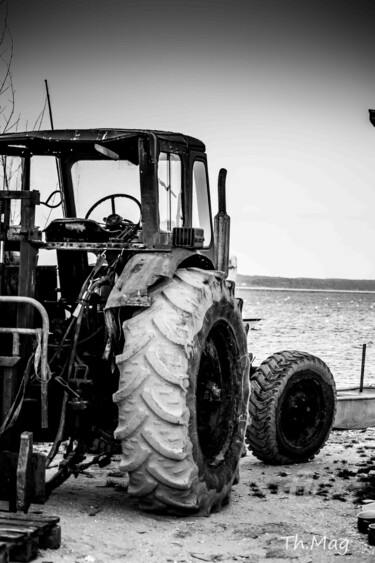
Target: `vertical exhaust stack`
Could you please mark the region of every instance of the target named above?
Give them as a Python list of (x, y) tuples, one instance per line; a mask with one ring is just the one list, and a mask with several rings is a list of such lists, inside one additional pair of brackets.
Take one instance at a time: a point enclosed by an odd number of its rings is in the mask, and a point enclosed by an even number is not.
[(227, 169), (220, 169), (218, 180), (218, 212), (214, 220), (215, 253), (215, 266), (217, 270), (224, 272), (226, 276), (228, 275), (229, 261), (230, 228), (230, 218), (226, 211), (226, 181)]

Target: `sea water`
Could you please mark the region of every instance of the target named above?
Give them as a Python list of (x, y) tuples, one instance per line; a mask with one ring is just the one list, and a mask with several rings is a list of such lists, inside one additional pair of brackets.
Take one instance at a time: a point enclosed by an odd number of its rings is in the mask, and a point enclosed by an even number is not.
[(361, 370), (363, 344), (366, 344), (365, 385), (375, 385), (375, 293), (358, 292), (260, 289), (248, 289), (236, 286), (236, 295), (244, 300), (243, 317), (261, 319), (248, 334), (248, 350), (254, 354), (256, 366), (273, 353), (284, 350), (298, 350), (308, 352), (321, 358), (330, 368), (335, 379), (337, 388), (359, 385)]

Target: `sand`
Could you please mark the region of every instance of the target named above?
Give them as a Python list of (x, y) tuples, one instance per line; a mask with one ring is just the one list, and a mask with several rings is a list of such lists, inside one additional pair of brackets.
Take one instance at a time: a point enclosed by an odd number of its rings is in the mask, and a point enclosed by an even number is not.
[(154, 515), (140, 512), (121, 484), (125, 481), (115, 478), (119, 460), (118, 456), (105, 468), (92, 467), (77, 478), (72, 477), (53, 493), (44, 506), (33, 505), (30, 510), (61, 517), (62, 544), (59, 550), (40, 551), (37, 562), (72, 563), (142, 562), (198, 563), (202, 561), (245, 562), (256, 563), (286, 562), (360, 562), (375, 561), (375, 548), (368, 544), (367, 534), (360, 534), (357, 529), (357, 515), (361, 508), (360, 498), (375, 498), (375, 477), (369, 474), (375, 464), (375, 428), (364, 431), (333, 431), (325, 447), (311, 463), (289, 466), (266, 466), (250, 453), (241, 460), (241, 481), (233, 489), (231, 501), (225, 508), (209, 517), (193, 516), (181, 517)]

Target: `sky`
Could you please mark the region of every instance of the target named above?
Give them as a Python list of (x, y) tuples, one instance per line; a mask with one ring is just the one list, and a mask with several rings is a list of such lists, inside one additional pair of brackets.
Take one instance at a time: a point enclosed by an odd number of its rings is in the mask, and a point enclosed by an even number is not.
[[(144, 128), (177, 131), (200, 138), (206, 144), (214, 211), (216, 207), (217, 176), (221, 166), (227, 169), (227, 205), (231, 220), (231, 253), (237, 257), (239, 274), (326, 278), (375, 279), (375, 130), (369, 122), (368, 109), (375, 107), (375, 3), (371, 0), (122, 0), (9, 0), (9, 23), (14, 45), (12, 67), (17, 112), (21, 117), (21, 130), (35, 121), (45, 103), (45, 78), (49, 83), (55, 128)], [(47, 113), (41, 128), (50, 128)]]

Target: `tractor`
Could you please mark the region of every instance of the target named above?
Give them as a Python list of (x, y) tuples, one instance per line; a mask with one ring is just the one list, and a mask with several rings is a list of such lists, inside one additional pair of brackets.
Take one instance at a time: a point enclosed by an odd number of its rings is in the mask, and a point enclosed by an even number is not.
[[(331, 372), (321, 360), (303, 352), (279, 352), (255, 368), (247, 348), (247, 327), (242, 318), (242, 300), (235, 296), (235, 282), (228, 280), (230, 223), (226, 210), (225, 169), (220, 169), (218, 183), (218, 214), (212, 219), (205, 145), (197, 139), (183, 134), (150, 130), (94, 129), (35, 131), (0, 135), (0, 498), (9, 502), (9, 509), (27, 511), (31, 503), (44, 502), (55, 487), (87, 467), (87, 453), (92, 454), (91, 462), (104, 466), (121, 450), (120, 471), (129, 475), (128, 495), (137, 498), (140, 509), (161, 512), (211, 512), (229, 501), (232, 485), (237, 482), (245, 438), (256, 456), (268, 463), (293, 463), (310, 460), (326, 441), (334, 418), (335, 390)], [(55, 473), (48, 469), (63, 445), (63, 457)], [(34, 446), (48, 443), (47, 456)]]

